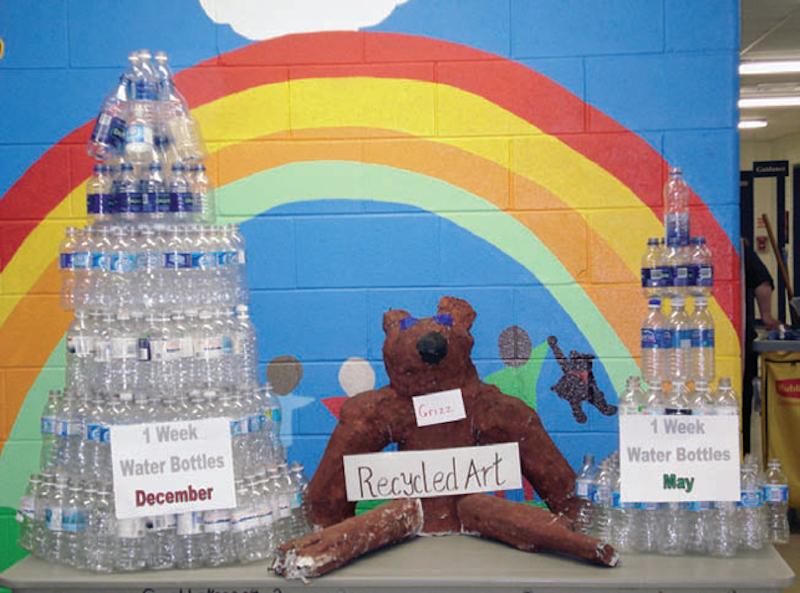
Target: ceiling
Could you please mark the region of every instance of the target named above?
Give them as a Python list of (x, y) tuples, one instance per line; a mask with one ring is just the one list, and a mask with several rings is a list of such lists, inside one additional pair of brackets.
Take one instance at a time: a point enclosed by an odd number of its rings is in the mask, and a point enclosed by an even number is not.
[[(741, 61), (761, 60), (800, 59), (800, 0), (741, 0), (741, 48), (740, 57)], [(800, 107), (741, 110), (741, 119), (766, 119), (769, 127), (752, 130), (741, 130), (741, 140), (766, 141), (777, 139), (788, 134), (800, 132)], [(740, 80), (741, 96), (748, 96), (755, 92), (786, 92), (800, 95), (800, 73), (795, 74), (742, 76)]]

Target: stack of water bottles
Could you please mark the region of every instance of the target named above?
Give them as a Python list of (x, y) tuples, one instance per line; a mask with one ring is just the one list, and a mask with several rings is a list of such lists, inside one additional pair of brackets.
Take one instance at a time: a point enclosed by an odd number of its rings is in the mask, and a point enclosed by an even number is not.
[[(739, 502), (722, 501), (654, 503), (620, 502), (619, 452), (615, 452), (597, 466), (593, 455), (586, 455), (576, 482), (576, 494), (586, 501), (578, 518), (577, 525), (579, 529), (613, 545), (623, 553), (655, 553), (667, 555), (698, 554), (729, 558), (741, 550), (757, 550), (769, 543), (787, 543), (789, 537), (787, 480), (777, 459), (770, 460), (767, 473), (763, 474), (757, 460), (749, 455), (741, 467), (741, 498)], [(738, 401), (728, 378), (721, 378), (716, 393), (712, 393), (706, 383), (698, 382), (691, 392), (680, 382), (666, 395), (659, 384), (643, 390), (638, 377), (630, 377), (620, 398), (620, 414), (665, 414), (738, 415)]]
[[(280, 405), (258, 380), (255, 330), (248, 313), (244, 241), (236, 225), (214, 225), (213, 199), (202, 161), (205, 154), (197, 125), (174, 85), (165, 54), (144, 50), (130, 54), (131, 65), (103, 106), (89, 144), (89, 153), (100, 161), (87, 185), (87, 210), (92, 224), (83, 229), (69, 228), (61, 249), (62, 303), (75, 314), (66, 336), (66, 373), (64, 389), (51, 391), (41, 418), (42, 445), (40, 474), (32, 476), (19, 506), (20, 545), (41, 558), (99, 572), (214, 566), (268, 558), (279, 543), (309, 531), (301, 505), (306, 482), (301, 464), (287, 465), (279, 439)], [(229, 509), (155, 516), (142, 519), (115, 518), (110, 443), (111, 426), (224, 417), (230, 422), (237, 507)]]
[[(708, 297), (713, 285), (713, 264), (703, 236), (690, 239), (689, 191), (679, 169), (672, 168), (664, 189), (666, 246), (661, 238), (650, 238), (642, 263), (642, 287), (649, 298), (647, 315), (641, 327), (641, 377), (629, 377), (619, 400), (619, 414), (676, 415), (738, 415), (739, 404), (729, 378), (720, 378), (715, 392), (710, 388), (715, 376), (715, 345), (713, 320), (708, 310)], [(576, 494), (586, 501), (577, 520), (578, 528), (614, 545), (621, 552), (657, 553), (667, 555), (702, 554), (729, 558), (741, 550), (759, 549), (767, 543), (786, 543), (788, 539), (788, 484), (777, 459), (770, 460), (768, 474), (763, 475), (757, 461), (749, 456), (741, 468), (740, 502), (721, 501), (650, 503), (620, 501), (619, 455), (617, 451), (596, 467), (593, 456), (587, 455), (576, 482)], [(691, 315), (686, 312), (686, 299), (694, 300)], [(668, 314), (661, 310), (666, 298), (670, 303)]]

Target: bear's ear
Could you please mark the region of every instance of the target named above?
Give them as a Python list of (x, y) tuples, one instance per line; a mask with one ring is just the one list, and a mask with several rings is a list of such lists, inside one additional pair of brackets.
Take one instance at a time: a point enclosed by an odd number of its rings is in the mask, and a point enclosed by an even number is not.
[(471, 327), (476, 315), (475, 311), (467, 301), (455, 297), (445, 296), (440, 299), (438, 307), (438, 314), (446, 313), (452, 316), (455, 325), (463, 327), (468, 331)]
[(391, 329), (399, 327), (399, 322), (403, 319), (409, 317), (410, 315), (407, 311), (400, 309), (391, 309), (384, 314), (383, 323), (383, 331), (388, 334)]

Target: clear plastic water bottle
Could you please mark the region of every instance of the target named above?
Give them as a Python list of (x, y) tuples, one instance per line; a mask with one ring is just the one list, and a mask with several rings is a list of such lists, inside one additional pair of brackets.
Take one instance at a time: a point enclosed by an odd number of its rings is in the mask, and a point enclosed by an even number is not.
[(190, 168), (190, 183), (193, 196), (195, 210), (198, 214), (200, 219), (207, 223), (214, 224), (216, 217), (216, 212), (214, 196), (214, 191), (209, 182), (206, 172), (206, 166), (202, 163), (195, 163)]
[[(303, 503), (308, 485), (307, 479), (304, 473), (304, 468), (302, 464), (295, 462), (288, 468), (292, 479), (294, 496), (291, 504), (292, 524), (293, 527), (291, 537), (296, 538), (300, 537), (310, 532), (311, 528), (308, 521)], [(594, 465), (593, 456), (590, 462)]]
[(75, 227), (69, 226), (66, 230), (65, 237), (60, 246), (59, 266), (61, 275), (61, 304), (63, 308), (70, 310), (74, 308), (75, 296), (75, 267), (74, 258), (78, 240), (78, 233)]
[(126, 310), (120, 310), (116, 317), (116, 321), (109, 329), (109, 338), (111, 350), (111, 358), (108, 368), (110, 394), (129, 392), (133, 393), (136, 387), (139, 370), (138, 358), (139, 352), (138, 336), (132, 327), (130, 312)]
[(646, 393), (646, 404), (645, 413), (649, 415), (659, 415), (664, 413), (665, 399), (661, 382), (655, 382), (657, 383), (650, 384)]
[(575, 494), (582, 502), (581, 507), (575, 519), (575, 529), (580, 532), (586, 534), (590, 532), (593, 523), (592, 502), (594, 495), (594, 485), (598, 471), (593, 454), (585, 454), (583, 464), (576, 478)]
[(766, 504), (767, 524), (767, 538), (770, 543), (777, 544), (785, 544), (789, 542), (789, 535), (790, 531), (787, 513), (788, 509), (789, 491), (787, 478), (781, 467), (780, 459), (773, 458), (769, 460), (763, 488), (763, 496)]
[(24, 549), (33, 552), (35, 547), (35, 534), (36, 506), (40, 488), (40, 479), (38, 475), (34, 474), (30, 478), (18, 506), (16, 517), (19, 527), (19, 545)]
[(760, 550), (765, 544), (764, 522), (764, 506), (762, 486), (760, 482), (756, 465), (750, 462), (745, 462), (741, 469), (741, 492), (737, 510), (738, 514), (739, 542), (740, 547), (746, 550)]
[(148, 568), (158, 570), (172, 568), (176, 562), (176, 555), (175, 544), (177, 532), (177, 518), (175, 514), (164, 514), (149, 517), (145, 520), (146, 534), (146, 564)]
[(690, 286), (690, 294), (694, 296), (708, 296), (713, 288), (714, 280), (713, 264), (712, 255), (708, 247), (704, 237), (694, 237), (691, 241), (691, 254), (690, 258), (691, 266), (691, 278), (694, 280)]
[(660, 295), (661, 281), (661, 270), (659, 258), (660, 254), (659, 245), (659, 239), (657, 238), (649, 238), (647, 242), (647, 248), (642, 258), (641, 267), (641, 284), (645, 297), (654, 297)]
[(214, 567), (231, 563), (235, 558), (235, 554), (231, 529), (231, 516), (233, 509), (208, 510), (203, 513), (205, 539), (206, 565)]
[(163, 219), (164, 214), (163, 209), (163, 205), (168, 199), (168, 195), (163, 175), (163, 171), (162, 162), (155, 160), (148, 165), (146, 174), (140, 179), (141, 209), (141, 214), (140, 218), (144, 221), (155, 221)]
[(739, 401), (734, 391), (729, 377), (721, 377), (719, 380), (716, 395), (714, 399), (715, 413), (722, 415), (739, 415)]
[(86, 535), (91, 499), (87, 496), (82, 484), (70, 479), (66, 487), (62, 518), (62, 526), (65, 549), (64, 561), (73, 566), (80, 568), (85, 568), (87, 564), (86, 547)]
[(619, 397), (619, 409), (621, 414), (637, 414), (644, 413), (646, 405), (646, 398), (641, 386), (641, 382), (639, 376), (631, 376), (626, 379), (626, 383), (624, 391)]
[(155, 67), (159, 83), (160, 95), (162, 106), (162, 117), (166, 122), (171, 139), (180, 157), (188, 162), (204, 159), (206, 153), (198, 125), (195, 119), (191, 116), (185, 100), (176, 88), (169, 68), (167, 55), (163, 52), (155, 52)]
[(35, 502), (33, 533), (33, 547), (32, 551), (37, 557), (48, 558), (50, 555), (49, 549), (51, 541), (51, 535), (47, 525), (48, 511), (55, 487), (55, 476), (51, 473), (42, 473), (40, 476), (40, 483), (38, 492)]
[(199, 313), (199, 320), (194, 343), (196, 377), (198, 388), (216, 388), (224, 383), (225, 374), (224, 369), (225, 364), (224, 355), (224, 337), (220, 332), (218, 326), (214, 323), (212, 312), (205, 310)]
[(684, 381), (676, 381), (672, 381), (671, 389), (664, 404), (664, 414), (669, 415), (691, 415), (692, 411), (691, 407), (690, 394), (689, 390)]
[(682, 555), (686, 553), (687, 549), (689, 530), (688, 504), (680, 502), (667, 502), (660, 505), (659, 514), (659, 534), (657, 538), (657, 549), (660, 554), (667, 555)]
[(670, 352), (669, 378), (674, 381), (679, 380), (686, 381), (690, 379), (691, 344), (692, 330), (689, 318), (684, 309), (685, 301), (680, 297), (676, 297), (671, 300), (671, 310), (667, 322), (671, 333), (672, 345)]
[(184, 569), (198, 568), (206, 563), (205, 543), (205, 535), (203, 529), (204, 521), (202, 512), (192, 511), (177, 515), (176, 539), (176, 567)]
[(95, 232), (93, 227), (88, 227), (79, 231), (76, 240), (75, 250), (73, 254), (73, 272), (75, 281), (73, 301), (75, 310), (87, 308), (95, 297), (92, 291), (92, 278), (91, 274), (92, 268), (92, 254), (94, 247)]
[(131, 71), (122, 75), (116, 87), (104, 100), (101, 109), (94, 126), (88, 145), (88, 153), (90, 157), (103, 161), (107, 160), (121, 153), (124, 143), (127, 126), (126, 122), (127, 104), (128, 97), (127, 92), (130, 82), (129, 78)]
[(95, 572), (111, 572), (114, 567), (114, 558), (116, 539), (116, 519), (114, 513), (114, 506), (113, 497), (107, 483), (96, 483), (89, 486), (88, 495), (91, 501), (86, 534), (86, 568)]
[(89, 479), (106, 482), (111, 480), (112, 474), (110, 447), (110, 430), (112, 424), (116, 419), (112, 412), (118, 409), (123, 400), (118, 391), (111, 401), (113, 405), (109, 406), (109, 402), (101, 393), (93, 393), (90, 397), (90, 405), (85, 426), (85, 473)]
[(671, 266), (673, 271), (672, 286), (672, 294), (685, 297), (690, 293), (690, 289), (692, 282), (692, 275), (691, 248), (687, 245), (671, 246), (669, 250), (671, 261)]
[(275, 520), (273, 526), (277, 546), (286, 541), (291, 537), (291, 505), (293, 490), (291, 479), (288, 474), (288, 469), (286, 463), (281, 463), (275, 468), (269, 470), (269, 477), (272, 483), (272, 488), (274, 495), (274, 502), (273, 506), (275, 514)]
[(56, 562), (62, 562), (67, 558), (66, 545), (63, 526), (64, 505), (67, 495), (67, 478), (59, 477), (54, 482), (50, 494), (45, 502), (46, 506), (44, 515), (45, 523), (48, 534), (45, 545), (44, 554), (45, 559)]
[(663, 381), (667, 376), (669, 357), (671, 352), (672, 340), (671, 329), (661, 312), (661, 299), (653, 298), (648, 301), (648, 313), (642, 324), (641, 331), (641, 353), (642, 359), (641, 363), (642, 377), (647, 384), (651, 384)]
[(114, 213), (119, 220), (125, 222), (135, 222), (139, 219), (142, 208), (142, 198), (141, 185), (135, 173), (133, 164), (129, 162), (121, 163), (119, 176), (116, 180), (114, 191)]
[(108, 309), (112, 308), (110, 284), (111, 264), (113, 252), (112, 247), (112, 233), (109, 227), (96, 228), (93, 234), (90, 268), (88, 276), (89, 284), (87, 291), (88, 306)]
[(689, 320), (691, 331), (690, 370), (690, 376), (693, 381), (709, 382), (713, 380), (715, 375), (715, 344), (714, 321), (707, 307), (707, 301), (706, 297), (699, 296), (694, 298), (694, 310)]
[(665, 209), (664, 217), (666, 241), (669, 247), (681, 247), (689, 244), (690, 230), (689, 205), (689, 189), (683, 178), (681, 169), (673, 166), (669, 171), (669, 176), (663, 190)]
[(236, 480), (236, 492), (237, 508), (231, 513), (231, 527), (234, 550), (237, 559), (241, 562), (251, 562), (263, 558), (263, 549), (261, 549), (263, 531), (258, 518), (255, 502), (255, 496), (253, 490), (253, 481), (250, 479)]
[(97, 225), (102, 225), (110, 223), (113, 219), (115, 204), (114, 205), (113, 180), (111, 165), (106, 164), (95, 164), (93, 168), (93, 174), (87, 182), (86, 191), (86, 203), (87, 213), (93, 223)]
[(128, 57), (131, 61), (132, 81), (131, 88), (132, 94), (129, 102), (128, 119), (124, 145), (126, 161), (136, 165), (146, 165), (154, 159), (155, 153), (154, 137), (156, 122), (156, 109), (157, 89), (150, 62), (150, 55), (147, 50), (143, 50), (134, 57)]
[(601, 461), (600, 470), (595, 481), (592, 504), (593, 510), (593, 525), (591, 535), (603, 542), (611, 542), (611, 523), (612, 519), (611, 515), (612, 497), (614, 478), (613, 470), (608, 459)]
[(40, 468), (44, 471), (51, 471), (56, 463), (56, 421), (58, 417), (58, 412), (61, 405), (62, 394), (61, 390), (54, 389), (49, 391), (48, 398), (43, 409), (40, 422), (41, 443), (40, 458)]
[(141, 570), (146, 567), (145, 532), (145, 522), (143, 518), (116, 519), (116, 543), (114, 557), (114, 569), (118, 571), (132, 571)]
[(641, 513), (639, 504), (635, 502), (622, 502), (620, 490), (620, 475), (618, 469), (614, 471), (614, 483), (612, 489), (611, 528), (611, 544), (621, 553), (638, 552), (641, 539)]
[(194, 217), (194, 210), (193, 197), (188, 179), (186, 175), (186, 166), (181, 162), (175, 162), (171, 168), (171, 174), (168, 186), (170, 201), (170, 217), (175, 222), (190, 222)]

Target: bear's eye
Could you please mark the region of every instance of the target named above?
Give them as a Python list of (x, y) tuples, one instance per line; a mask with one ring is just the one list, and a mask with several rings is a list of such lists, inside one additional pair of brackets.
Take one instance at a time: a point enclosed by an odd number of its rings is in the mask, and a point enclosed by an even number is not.
[(444, 313), (446, 314), (438, 314), (433, 317), (434, 321), (441, 325), (448, 327), (453, 327), (453, 319), (450, 314)]
[(405, 330), (409, 329), (417, 324), (419, 320), (414, 317), (410, 315), (400, 320), (400, 329)]

